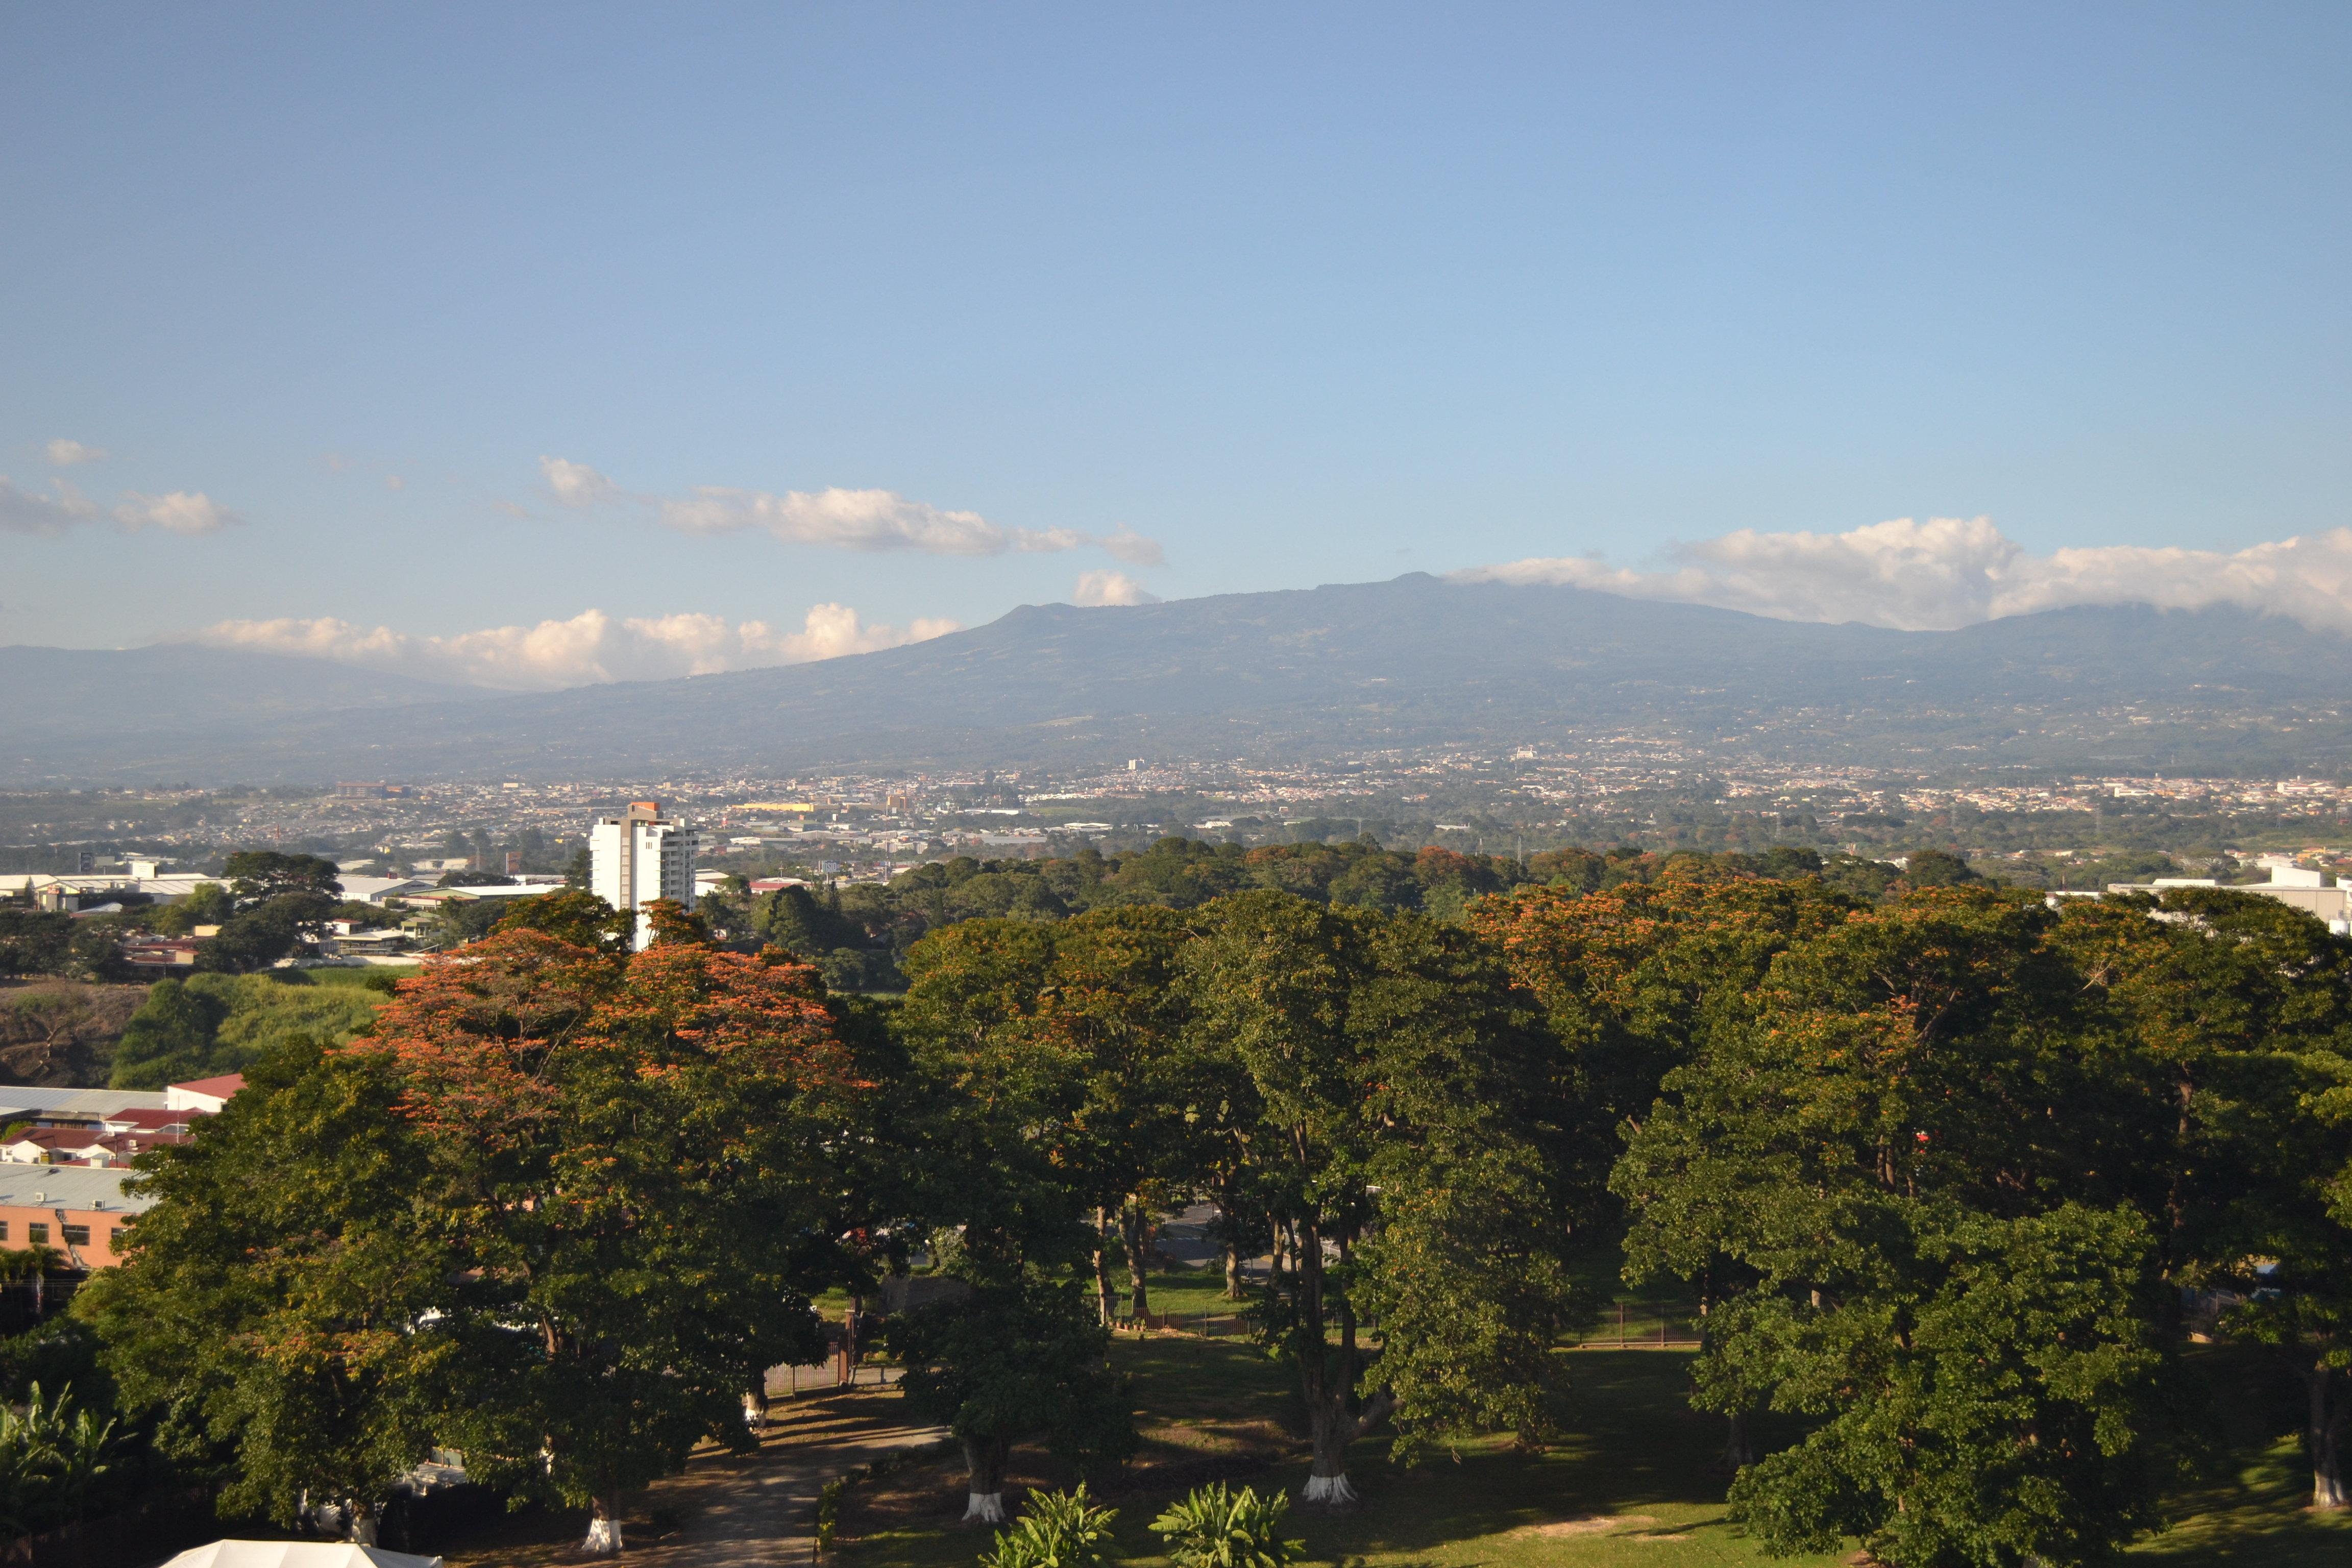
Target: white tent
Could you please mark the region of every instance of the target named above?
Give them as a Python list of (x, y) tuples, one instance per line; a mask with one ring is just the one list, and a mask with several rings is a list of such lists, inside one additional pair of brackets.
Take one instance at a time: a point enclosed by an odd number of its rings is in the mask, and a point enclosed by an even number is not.
[(407, 1554), (345, 1542), (223, 1540), (181, 1552), (167, 1562), (163, 1568), (442, 1568), (443, 1558)]

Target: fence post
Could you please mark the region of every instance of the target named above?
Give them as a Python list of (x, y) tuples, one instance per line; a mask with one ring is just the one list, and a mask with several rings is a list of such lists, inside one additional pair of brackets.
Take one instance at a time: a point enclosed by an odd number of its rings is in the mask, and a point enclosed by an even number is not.
[(1622, 1298), (1617, 1301), (1618, 1316), (1619, 1343), (1621, 1349), (1626, 1346), (1626, 1304)]

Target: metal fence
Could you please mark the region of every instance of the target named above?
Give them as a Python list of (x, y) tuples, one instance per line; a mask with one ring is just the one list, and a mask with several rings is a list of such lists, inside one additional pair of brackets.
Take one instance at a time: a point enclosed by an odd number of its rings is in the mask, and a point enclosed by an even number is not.
[(1700, 1343), (1700, 1317), (1696, 1303), (1620, 1297), (1604, 1308), (1598, 1321), (1577, 1336), (1575, 1346), (1580, 1349), (1696, 1349)]

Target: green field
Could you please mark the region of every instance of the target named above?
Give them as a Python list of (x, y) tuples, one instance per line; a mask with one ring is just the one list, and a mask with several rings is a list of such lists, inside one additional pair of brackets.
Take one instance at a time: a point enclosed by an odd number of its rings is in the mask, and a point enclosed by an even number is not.
[[(1371, 1568), (1523, 1568), (1642, 1563), (1657, 1568), (1771, 1562), (1822, 1565), (1852, 1562), (1852, 1553), (1771, 1560), (1725, 1515), (1720, 1421), (1686, 1407), (1688, 1351), (1613, 1347), (1613, 1316), (1609, 1345), (1559, 1352), (1558, 1444), (1529, 1453), (1496, 1437), (1406, 1468), (1390, 1463), (1383, 1441), (1360, 1443), (1350, 1470), (1366, 1506), (1349, 1516), (1292, 1515), (1314, 1561)], [(1214, 1468), (1253, 1484), (1297, 1490), (1307, 1471), (1292, 1383), (1285, 1368), (1242, 1342), (1127, 1333), (1113, 1347), (1114, 1363), (1129, 1376), (1146, 1447), (1123, 1474), (1097, 1484), (1118, 1508), (1120, 1542), (1138, 1568), (1166, 1562), (1147, 1525), (1163, 1505)], [(2262, 1366), (2225, 1352), (2209, 1355), (2218, 1457), (2203, 1482), (2181, 1495), (2176, 1528), (2137, 1547), (2136, 1553), (2179, 1568), (2242, 1563), (2317, 1568), (2352, 1563), (2352, 1520), (2318, 1520), (2303, 1510), (2307, 1478), (2294, 1437), (2293, 1389)], [(972, 1563), (989, 1536), (956, 1523), (962, 1500), (961, 1467), (947, 1456), (860, 1489), (845, 1517), (843, 1564), (936, 1568)], [(1227, 1312), (1221, 1282), (1205, 1274), (1152, 1279), (1153, 1310)], [(1068, 1483), (1041, 1455), (1017, 1456), (1013, 1489)]]

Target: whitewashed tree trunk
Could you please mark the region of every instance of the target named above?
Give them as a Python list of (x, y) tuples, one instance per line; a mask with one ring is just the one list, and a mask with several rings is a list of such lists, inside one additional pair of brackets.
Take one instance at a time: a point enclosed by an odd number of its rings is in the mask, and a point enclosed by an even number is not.
[(1009, 1456), (1009, 1444), (998, 1440), (966, 1437), (962, 1441), (968, 1473), (968, 1506), (964, 1520), (967, 1523), (998, 1524), (1004, 1521), (1003, 1491), (1003, 1473)]
[(354, 1501), (348, 1510), (350, 1539), (355, 1544), (371, 1547), (379, 1544), (379, 1521), (373, 1510), (364, 1503)]
[(592, 1519), (583, 1549), (592, 1555), (615, 1555), (623, 1551), (621, 1521), (615, 1511), (602, 1499), (592, 1500)]
[(1360, 1500), (1345, 1473), (1346, 1448), (1360, 1429), (1358, 1420), (1348, 1414), (1336, 1396), (1327, 1396), (1309, 1406), (1313, 1455), (1310, 1475), (1301, 1490), (1300, 1499), (1305, 1505), (1334, 1511), (1356, 1507)]

